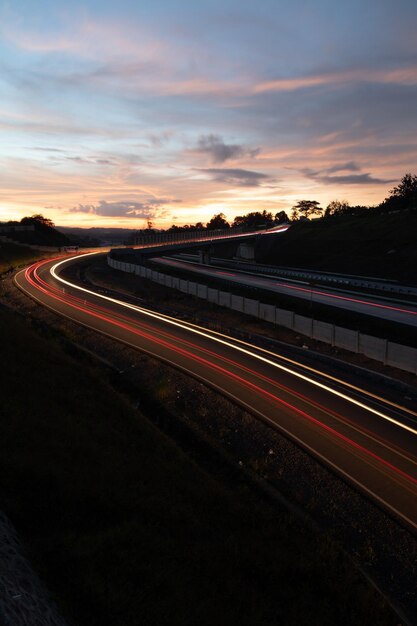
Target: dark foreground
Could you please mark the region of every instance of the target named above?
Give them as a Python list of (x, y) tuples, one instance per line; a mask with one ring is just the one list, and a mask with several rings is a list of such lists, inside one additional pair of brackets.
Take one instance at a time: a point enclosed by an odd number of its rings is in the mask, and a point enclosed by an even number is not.
[(36, 569), (40, 572), (69, 622), (82, 625), (191, 624), (396, 624), (398, 620), (327, 535), (316, 535), (286, 512), (262, 498), (243, 480), (224, 483), (195, 464), (110, 387), (103, 370), (74, 359), (53, 339), (38, 336), (27, 324), (6, 312), (0, 310), (2, 371), (0, 392), (3, 408), (0, 429), (0, 506), (15, 524)]

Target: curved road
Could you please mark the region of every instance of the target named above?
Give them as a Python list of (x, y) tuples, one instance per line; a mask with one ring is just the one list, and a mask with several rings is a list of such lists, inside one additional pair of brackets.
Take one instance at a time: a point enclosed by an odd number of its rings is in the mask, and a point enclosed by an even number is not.
[(242, 406), (278, 428), (398, 517), (412, 529), (417, 532), (417, 413), (340, 380), (279, 355), (183, 321), (97, 293), (60, 276), (64, 268), (83, 257), (51, 260), (38, 262), (14, 276), (17, 286), (28, 295), (57, 313), (154, 356), (191, 374), (235, 400)]

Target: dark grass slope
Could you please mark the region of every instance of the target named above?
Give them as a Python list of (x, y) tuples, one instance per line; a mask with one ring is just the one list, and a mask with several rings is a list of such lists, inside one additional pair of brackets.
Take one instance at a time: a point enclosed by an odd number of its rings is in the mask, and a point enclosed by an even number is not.
[(22, 246), (8, 242), (0, 242), (0, 274), (14, 269), (22, 265), (30, 263), (42, 257), (42, 253), (36, 251), (26, 246)]
[(268, 238), (267, 242), (261, 241), (256, 252), (258, 262), (328, 271), (396, 279), (417, 284), (417, 212), (403, 212), (381, 215), (371, 213), (359, 216), (344, 216), (301, 221), (294, 224), (285, 233)]
[(173, 625), (342, 624), (393, 624), (397, 622), (386, 606), (327, 537), (313, 534), (287, 514), (261, 499), (246, 486), (227, 487), (203, 471), (108, 386), (105, 373), (70, 357), (56, 342), (39, 336), (22, 320), (0, 309), (0, 390), (1, 408), (0, 431), (0, 506), (16, 526), (34, 564), (46, 581), (66, 616), (78, 625), (125, 626), (144, 624)]
[[(13, 223), (18, 226), (21, 225), (32, 225), (33, 230), (17, 230), (6, 233), (7, 237), (23, 244), (46, 246), (64, 246), (70, 243), (70, 241), (66, 235), (53, 227), (52, 223), (49, 224), (34, 217), (32, 218), (25, 218), (19, 223)], [(12, 226), (14, 225), (10, 222), (5, 224)]]

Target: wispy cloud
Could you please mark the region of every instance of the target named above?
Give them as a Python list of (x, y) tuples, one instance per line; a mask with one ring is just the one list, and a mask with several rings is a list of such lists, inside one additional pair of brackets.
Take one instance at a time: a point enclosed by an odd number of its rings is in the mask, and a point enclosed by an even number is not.
[(345, 171), (350, 171), (355, 172), (360, 171), (360, 167), (357, 163), (353, 161), (343, 163), (335, 164), (331, 166), (326, 169), (326, 173), (331, 174), (338, 172)]
[(134, 25), (124, 21), (89, 15), (84, 11), (75, 10), (72, 16), (63, 16), (54, 27), (46, 31), (23, 26), (21, 20), (13, 20), (0, 26), (0, 32), (5, 39), (19, 49), (33, 53), (71, 53), (71, 55), (89, 60), (113, 59), (115, 57), (131, 57), (140, 58), (145, 63), (157, 58), (161, 59), (167, 51), (167, 43), (161, 38), (157, 38), (149, 34), (137, 21)]
[(417, 85), (417, 65), (402, 67), (396, 69), (384, 68), (375, 69), (371, 68), (341, 69), (336, 72), (330, 72), (306, 76), (286, 78), (264, 81), (257, 84), (254, 89), (254, 93), (261, 93), (275, 91), (293, 91), (320, 86), (331, 85), (336, 85), (359, 82), (373, 83), (392, 84), (413, 86)]
[(69, 210), (72, 213), (81, 213), (103, 217), (117, 217), (143, 219), (156, 218), (160, 218), (166, 216), (167, 211), (163, 206), (175, 202), (171, 200), (152, 198), (144, 202), (130, 201), (112, 201), (100, 200), (98, 204), (81, 204)]
[(223, 168), (195, 168), (200, 172), (207, 174), (214, 180), (220, 182), (240, 186), (259, 186), (262, 181), (269, 180), (269, 177), (263, 173), (243, 169)]
[(353, 163), (346, 163), (348, 164), (337, 165), (321, 171), (317, 170), (313, 170), (309, 168), (305, 168), (300, 171), (309, 178), (326, 185), (383, 185), (394, 182), (395, 179), (383, 179), (373, 176), (369, 173), (345, 174), (334, 175), (335, 173), (345, 171), (358, 171), (359, 169), (357, 165)]

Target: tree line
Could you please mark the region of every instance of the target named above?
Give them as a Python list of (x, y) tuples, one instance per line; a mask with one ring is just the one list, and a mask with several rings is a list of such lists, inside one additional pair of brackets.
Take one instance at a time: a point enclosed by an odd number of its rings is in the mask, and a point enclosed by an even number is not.
[(403, 177), (397, 186), (390, 190), (390, 195), (383, 202), (376, 206), (350, 205), (348, 201), (344, 200), (332, 200), (324, 210), (321, 206), (319, 202), (312, 200), (300, 200), (291, 208), (291, 220), (296, 221), (300, 219), (307, 219), (312, 216), (319, 216), (328, 217), (346, 215), (358, 215), (362, 214), (366, 211), (370, 211), (381, 214), (396, 211), (417, 211), (417, 176), (407, 172)]
[[(235, 217), (230, 224), (223, 213), (219, 213), (213, 216), (205, 225), (201, 222), (180, 226), (172, 225), (167, 232), (178, 232), (203, 229), (212, 230), (240, 227), (247, 228), (267, 228), (277, 225), (309, 218), (313, 216), (320, 216), (326, 218), (347, 215), (357, 216), (367, 212), (379, 214), (401, 211), (417, 211), (417, 176), (407, 172), (403, 177), (398, 185), (389, 191), (390, 195), (378, 206), (351, 205), (345, 200), (332, 200), (325, 209), (321, 207), (319, 202), (314, 200), (300, 200), (292, 207), (290, 218), (284, 210), (282, 210), (274, 214), (265, 210), (251, 212), (245, 215)], [(28, 217), (24, 217), (19, 222), (11, 221), (4, 223), (8, 225), (19, 224), (35, 224), (38, 228), (49, 229), (54, 227), (53, 221), (39, 214)], [(152, 220), (148, 219), (147, 232), (154, 232)]]
[(318, 216), (327, 218), (346, 215), (357, 216), (369, 212), (380, 214), (396, 211), (417, 211), (417, 175), (406, 173), (398, 185), (391, 190), (389, 195), (383, 202), (376, 206), (352, 205), (346, 200), (332, 200), (325, 208), (321, 207), (319, 202), (314, 200), (299, 200), (291, 209), (290, 218), (284, 210), (274, 214), (265, 210), (261, 212), (251, 212), (242, 216), (237, 216), (230, 224), (223, 213), (219, 213), (213, 216), (206, 225), (199, 223), (182, 226), (173, 225), (167, 230), (175, 232), (205, 228), (209, 230), (231, 228), (240, 226), (245, 228), (268, 227)]
[(235, 217), (232, 223), (228, 222), (224, 213), (220, 213), (216, 214), (208, 221), (206, 225), (200, 222), (193, 224), (187, 224), (183, 226), (172, 225), (167, 232), (178, 232), (182, 231), (204, 229), (211, 230), (232, 228), (241, 227), (249, 228), (264, 227), (271, 227), (280, 224), (287, 223), (289, 219), (285, 211), (281, 211), (274, 214), (265, 210), (259, 211), (249, 213), (245, 215)]

